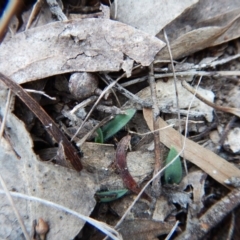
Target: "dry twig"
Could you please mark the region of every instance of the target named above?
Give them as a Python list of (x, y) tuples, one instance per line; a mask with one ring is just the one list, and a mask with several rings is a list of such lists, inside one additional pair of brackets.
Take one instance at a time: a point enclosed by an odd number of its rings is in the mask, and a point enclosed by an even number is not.
[[(153, 105), (152, 109), (153, 113), (153, 130), (155, 130), (159, 128), (159, 124), (158, 120), (159, 114), (159, 109), (157, 101), (156, 90), (156, 85), (154, 76), (153, 71), (153, 64), (151, 64), (149, 68), (149, 83), (151, 91), (151, 94)], [(160, 139), (160, 135), (159, 131), (156, 131), (152, 134), (154, 134), (154, 143), (155, 163), (153, 176), (157, 174), (161, 168), (162, 166), (162, 161)], [(153, 182), (152, 186), (153, 188), (153, 192), (155, 193), (156, 197), (160, 195), (160, 188), (161, 184), (160, 182), (160, 178), (156, 178)]]

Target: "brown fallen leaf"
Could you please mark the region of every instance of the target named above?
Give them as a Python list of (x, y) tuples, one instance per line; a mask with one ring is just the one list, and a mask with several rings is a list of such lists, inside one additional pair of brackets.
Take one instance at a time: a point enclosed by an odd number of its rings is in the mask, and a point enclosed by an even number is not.
[[(124, 61), (124, 54), (144, 66), (150, 65), (158, 51), (160, 51), (165, 44), (157, 38), (134, 28), (119, 22), (106, 19), (93, 19), (74, 20), (63, 22), (56, 22), (22, 32), (7, 41), (4, 41), (0, 46), (0, 71), (18, 83), (23, 83), (63, 73), (84, 71), (88, 72), (107, 71), (120, 71)], [(14, 54), (10, 54), (13, 49), (19, 49)]]
[[(212, 46), (212, 43), (217, 41), (218, 38), (222, 35), (238, 20), (240, 16), (238, 11), (238, 15), (232, 18), (229, 22), (225, 23), (225, 25), (221, 26), (210, 26), (199, 28), (189, 32), (172, 41), (171, 46), (171, 50), (173, 58), (176, 59), (181, 58), (188, 55), (208, 47)], [(156, 61), (157, 60), (169, 59), (169, 54), (167, 49), (166, 47), (161, 51), (160, 51), (156, 57)]]
[(122, 235), (123, 239), (140, 240), (148, 240), (158, 239), (157, 237), (162, 235), (164, 234), (168, 234), (171, 230), (173, 228), (174, 224), (164, 222), (149, 220), (135, 219), (133, 220), (126, 220), (122, 223), (120, 228), (119, 231)]
[[(223, 185), (231, 189), (231, 187), (227, 186), (224, 181), (229, 178), (233, 176), (240, 177), (240, 170), (235, 167), (224, 159), (209, 150), (208, 150), (196, 143), (186, 138), (186, 143), (184, 151), (184, 157), (200, 168), (217, 181)], [(181, 141), (179, 134), (177, 131), (170, 127), (161, 131), (160, 141), (169, 148), (173, 145), (177, 151), (181, 151), (182, 148)], [(150, 129), (153, 130), (152, 121), (153, 123), (151, 109), (145, 109), (144, 107), (143, 111), (144, 117)], [(161, 118), (159, 118), (159, 128), (162, 128), (168, 126), (166, 122)]]
[[(117, 168), (119, 171), (122, 178), (124, 184), (128, 189), (137, 194), (141, 191), (141, 189), (135, 181), (131, 175), (128, 170), (126, 159), (127, 153), (128, 148), (130, 143), (131, 137), (132, 136), (128, 135), (124, 137), (123, 137), (119, 143), (118, 143), (116, 151), (115, 163)], [(143, 193), (142, 196), (143, 197), (150, 201), (151, 201), (151, 198), (145, 193)]]
[(69, 141), (66, 136), (62, 133), (56, 124), (51, 118), (37, 102), (19, 85), (13, 81), (9, 78), (0, 73), (0, 81), (4, 83), (8, 87), (21, 99), (38, 118), (42, 123), (45, 127), (46, 129), (56, 141), (59, 145), (61, 141), (66, 158), (70, 163), (75, 170), (80, 171), (82, 170), (82, 166), (79, 155), (78, 155), (77, 151)]

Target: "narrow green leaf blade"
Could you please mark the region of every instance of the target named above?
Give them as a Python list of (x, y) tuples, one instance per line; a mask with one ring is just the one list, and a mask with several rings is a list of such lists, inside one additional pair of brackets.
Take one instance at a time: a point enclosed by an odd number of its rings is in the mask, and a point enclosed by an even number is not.
[(110, 121), (105, 125), (102, 128), (103, 137), (103, 141), (105, 141), (109, 138), (115, 134), (120, 130), (129, 122), (136, 112), (136, 110), (134, 109), (128, 109), (124, 111), (127, 114), (121, 114), (117, 115)]
[(98, 128), (96, 131), (96, 133), (99, 135), (95, 137), (95, 142), (98, 143), (103, 143), (103, 134), (101, 128)]
[[(182, 179), (182, 167), (180, 157), (178, 157), (174, 162), (173, 164), (172, 164), (165, 170), (164, 175), (165, 183), (170, 184), (179, 184)], [(174, 147), (171, 147), (171, 148), (168, 154), (166, 161), (166, 165), (172, 161), (178, 154), (178, 153)]]
[(125, 195), (128, 191), (128, 189), (119, 189), (121, 190), (106, 191), (102, 192), (98, 192), (95, 194), (95, 198), (96, 197), (98, 201), (103, 202), (108, 202), (113, 201)]

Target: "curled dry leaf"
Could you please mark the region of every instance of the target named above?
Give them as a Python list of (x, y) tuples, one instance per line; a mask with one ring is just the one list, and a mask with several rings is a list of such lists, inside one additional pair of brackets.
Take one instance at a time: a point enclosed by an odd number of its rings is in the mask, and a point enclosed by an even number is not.
[[(209, 21), (209, 16), (205, 16), (206, 8), (202, 9), (197, 4), (195, 9), (191, 11), (182, 16), (183, 17), (175, 20), (179, 21), (167, 27), (167, 32), (170, 36), (172, 54), (174, 59), (177, 59), (186, 56), (190, 54), (208, 47), (217, 45), (231, 40), (240, 36), (240, 32), (238, 28), (239, 24), (239, 18), (240, 8), (232, 10), (227, 10), (230, 11), (220, 14), (215, 12), (215, 16), (211, 16)], [(169, 59), (169, 55), (166, 47), (160, 52), (159, 52), (156, 58), (158, 60)], [(206, 22), (202, 15), (204, 11), (204, 15), (208, 20)], [(214, 9), (209, 6), (210, 2), (209, 1), (207, 8)], [(192, 15), (195, 18), (193, 19), (188, 17)], [(235, 5), (232, 1), (232, 3), (228, 5)], [(186, 23), (181, 26), (181, 22)], [(197, 20), (201, 21), (203, 22), (198, 23)], [(163, 36), (159, 35), (160, 39)], [(197, 9), (197, 5), (200, 8)], [(229, 6), (228, 7), (225, 9), (229, 9)], [(222, 3), (218, 3), (219, 5)], [(207, 13), (210, 15), (211, 13)]]
[[(175, 59), (183, 57), (195, 52), (211, 46), (212, 41), (213, 42), (231, 27), (236, 20), (238, 20), (239, 16), (239, 15), (230, 22), (224, 26), (222, 27), (215, 27), (217, 26), (200, 28), (196, 30), (194, 30), (180, 37), (174, 41), (171, 45), (171, 49), (174, 60)], [(169, 58), (169, 54), (167, 49), (166, 48), (158, 54), (157, 59), (167, 59)]]
[[(119, 143), (118, 144), (116, 151), (116, 156), (115, 163), (119, 171), (125, 186), (130, 190), (137, 194), (141, 191), (140, 187), (137, 184), (131, 175), (128, 170), (126, 159), (127, 151), (130, 143), (131, 137), (132, 136), (128, 135), (124, 137), (123, 137)], [(151, 200), (149, 196), (145, 193), (143, 193), (142, 196), (148, 200)]]
[[(144, 66), (150, 65), (158, 51), (160, 51), (165, 44), (160, 40), (141, 31), (122, 23), (105, 19), (84, 19), (80, 20), (73, 20), (65, 22), (56, 22), (32, 29), (26, 31), (15, 35), (12, 39), (2, 43), (0, 47), (0, 71), (11, 78), (18, 83), (22, 83), (54, 75), (71, 72), (80, 71), (92, 72), (101, 71), (119, 71), (124, 61), (124, 55), (126, 55)], [(14, 54), (10, 54), (14, 49), (21, 49)]]
[[(240, 170), (233, 166), (235, 165), (228, 162), (224, 159), (209, 150), (208, 150), (196, 143), (186, 138), (186, 142), (184, 152), (184, 157), (191, 162), (196, 165), (221, 184), (230, 188), (224, 181), (229, 178), (233, 176), (240, 177)], [(173, 144), (177, 151), (181, 151), (182, 145), (180, 137), (178, 132), (172, 128), (168, 127), (170, 128), (162, 129), (161, 134), (160, 141), (169, 148), (170, 148)], [(150, 129), (153, 130), (152, 121), (153, 123), (152, 117), (152, 113), (150, 109), (145, 109), (144, 107), (143, 111), (144, 117)], [(159, 118), (159, 128), (167, 127), (167, 123), (161, 118)]]

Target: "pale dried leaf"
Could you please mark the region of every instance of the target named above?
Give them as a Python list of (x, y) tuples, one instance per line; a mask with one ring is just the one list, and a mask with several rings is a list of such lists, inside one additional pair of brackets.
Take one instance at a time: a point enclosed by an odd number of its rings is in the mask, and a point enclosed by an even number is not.
[(187, 176), (182, 180), (181, 185), (184, 189), (185, 188), (189, 185), (191, 185), (193, 189), (193, 202), (197, 208), (195, 210), (198, 214), (203, 207), (204, 207), (203, 202), (203, 197), (205, 194), (205, 180), (207, 176), (207, 174), (201, 170), (195, 170), (190, 172), (189, 172)]
[[(18, 83), (22, 83), (54, 75), (71, 72), (78, 71), (96, 72), (97, 71), (119, 71), (123, 63), (124, 55), (128, 56), (144, 66), (148, 66), (153, 60), (156, 54), (165, 44), (158, 39), (134, 28), (119, 22), (113, 21), (106, 19), (84, 19), (80, 20), (75, 20), (64, 22), (58, 22), (52, 23), (17, 34), (10, 40), (2, 43), (0, 47), (0, 71), (14, 80)], [(13, 49), (18, 49), (18, 52), (12, 53)]]
[[(227, 42), (240, 36), (239, 23), (240, 4), (239, 1), (232, 0), (226, 3), (226, 1), (206, 1), (202, 0), (191, 9), (182, 15), (173, 22), (167, 26), (166, 31), (167, 31), (174, 59), (180, 58), (188, 55), (204, 48), (217, 45), (222, 43)], [(159, 55), (155, 58), (160, 60), (165, 59), (169, 59), (167, 48), (165, 48), (158, 54)], [(163, 35), (159, 34), (158, 37), (163, 39)]]
[[(30, 136), (26, 130), (22, 122), (11, 113), (8, 116), (5, 130), (10, 137), (10, 141), (15, 151), (20, 155), (21, 159), (17, 159), (13, 151), (6, 151), (6, 147), (0, 145), (0, 165), (1, 173), (9, 190), (37, 197), (51, 201), (69, 208), (87, 216), (90, 214), (95, 205), (94, 194), (97, 188), (91, 176), (85, 172), (77, 173), (76, 171), (62, 167), (46, 162), (41, 162), (32, 150), (33, 144)], [(69, 214), (49, 207), (39, 203), (22, 199), (13, 199), (20, 214), (30, 234), (32, 221), (41, 217), (50, 224), (50, 230), (48, 234), (48, 239), (73, 239), (78, 233), (83, 226), (84, 222)], [(0, 239), (23, 239), (22, 232), (11, 207), (6, 197), (1, 194), (0, 209), (0, 217), (1, 221), (0, 228)], [(6, 98), (6, 91), (0, 91), (0, 97), (1, 115), (3, 115)]]
[(153, 214), (153, 220), (158, 221), (163, 221), (169, 216), (171, 212), (172, 212), (177, 208), (172, 204), (170, 204), (166, 197), (162, 196), (161, 196), (157, 199), (155, 207)]
[(174, 224), (150, 220), (135, 219), (133, 220), (127, 220), (125, 221), (121, 224), (119, 232), (123, 235), (123, 239), (140, 240), (149, 240), (158, 239), (157, 237), (164, 234), (168, 234), (171, 230), (173, 228)]
[(166, 0), (157, 0), (159, 1), (151, 0), (147, 1), (143, 0), (139, 1), (131, 0), (122, 0), (117, 2), (117, 20), (135, 27), (146, 32), (150, 34), (155, 35), (173, 20), (179, 16), (182, 12), (189, 8), (194, 4), (198, 3), (198, 0), (184, 0), (177, 2), (173, 0), (164, 1)]
[[(184, 151), (184, 157), (200, 168), (217, 181), (222, 184), (226, 186), (227, 185), (223, 182), (227, 179), (233, 176), (240, 177), (240, 170), (233, 165), (214, 153), (208, 150), (196, 143), (186, 138), (186, 143)], [(177, 151), (181, 151), (182, 147), (180, 136), (178, 132), (172, 128), (167, 128), (163, 130), (162, 129), (161, 134), (160, 141), (169, 148), (173, 145)], [(153, 123), (152, 117), (152, 113), (150, 109), (143, 109), (144, 117), (150, 129), (153, 130), (152, 122)], [(163, 119), (159, 118), (159, 129), (167, 126), (166, 122)]]
[[(164, 82), (160, 80), (156, 82), (157, 98), (159, 108), (162, 109), (168, 107), (173, 107), (175, 110), (177, 106), (176, 104), (175, 89), (174, 84), (174, 80), (175, 79), (171, 78), (166, 82)], [(207, 121), (211, 122), (213, 119), (213, 109), (201, 101), (199, 99), (195, 98), (191, 107), (190, 115), (194, 115), (194, 111), (198, 112), (198, 116), (201, 115), (205, 117)], [(176, 81), (178, 91), (179, 105), (180, 109), (187, 109), (190, 102), (191, 102), (193, 95), (189, 92), (182, 86), (180, 81)], [(141, 99), (150, 101), (151, 97), (151, 94), (150, 87), (148, 87), (142, 90), (137, 94)], [(199, 93), (204, 96), (211, 102), (213, 102), (214, 98), (214, 94), (212, 91), (203, 89), (199, 87), (198, 89)]]

